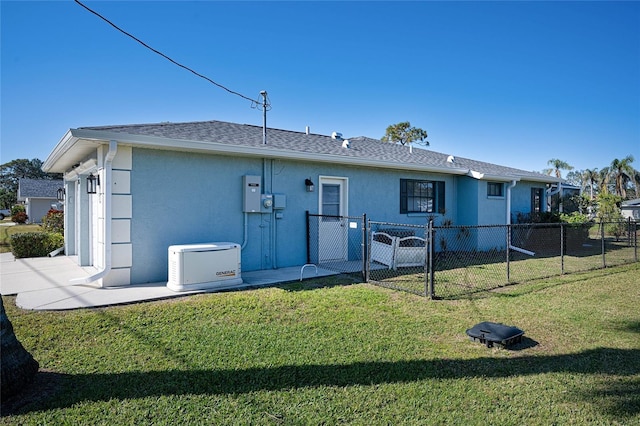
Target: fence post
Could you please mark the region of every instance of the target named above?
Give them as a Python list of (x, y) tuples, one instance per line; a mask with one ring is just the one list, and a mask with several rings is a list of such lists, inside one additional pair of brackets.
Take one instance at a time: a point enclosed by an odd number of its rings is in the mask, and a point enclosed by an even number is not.
[(428, 274), (425, 274), (425, 280), (428, 276), (427, 294), (430, 299), (435, 299), (435, 290), (434, 286), (435, 278), (433, 256), (433, 242), (434, 236), (433, 221), (431, 218), (428, 223), (427, 234), (428, 232), (428, 263)]
[(365, 212), (362, 216), (362, 246), (363, 268), (363, 278), (364, 282), (369, 282), (369, 270), (370, 266), (369, 262), (368, 245), (368, 239), (369, 231), (368, 233), (369, 225), (368, 227), (367, 216)]
[(602, 259), (602, 269), (606, 268), (605, 244), (604, 221), (602, 220), (601, 219), (600, 226), (601, 241)]
[(638, 261), (638, 222), (634, 221), (633, 224), (633, 257), (636, 262)]
[(566, 244), (565, 237), (565, 228), (563, 223), (560, 223), (560, 240), (561, 260), (561, 275), (564, 275), (564, 264), (565, 244)]
[(505, 226), (507, 227), (506, 237), (506, 272), (507, 278), (506, 283), (510, 285), (510, 252), (511, 240), (512, 226), (513, 225), (509, 224)]

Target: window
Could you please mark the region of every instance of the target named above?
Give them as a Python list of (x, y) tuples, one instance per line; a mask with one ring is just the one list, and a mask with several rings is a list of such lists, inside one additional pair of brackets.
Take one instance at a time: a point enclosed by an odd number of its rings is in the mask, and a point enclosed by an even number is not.
[(445, 209), (445, 197), (444, 182), (436, 181), (431, 181), (400, 179), (400, 213), (443, 213)]
[(542, 212), (543, 189), (541, 188), (532, 188), (531, 191), (531, 213), (538, 213)]
[(340, 184), (330, 184), (322, 183), (322, 209), (323, 221), (338, 221), (341, 212), (340, 199)]
[(487, 196), (492, 197), (503, 197), (504, 195), (504, 185), (503, 183), (493, 182), (488, 182), (487, 185)]

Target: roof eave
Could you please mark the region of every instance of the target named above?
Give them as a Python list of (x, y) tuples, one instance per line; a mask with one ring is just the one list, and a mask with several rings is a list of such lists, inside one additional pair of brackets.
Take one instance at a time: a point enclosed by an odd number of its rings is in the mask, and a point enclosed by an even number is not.
[[(105, 143), (112, 139), (122, 143), (152, 149), (179, 149), (188, 151), (230, 154), (319, 162), (337, 163), (370, 167), (398, 169), (398, 163), (381, 160), (365, 159), (329, 154), (313, 153), (249, 146), (224, 144), (215, 142), (174, 139), (143, 135), (134, 135), (125, 133), (86, 129), (70, 129), (72, 138)], [(470, 171), (465, 168), (457, 168), (437, 167), (421, 164), (413, 164), (403, 163), (402, 168), (406, 170), (425, 171), (430, 172), (463, 175)]]

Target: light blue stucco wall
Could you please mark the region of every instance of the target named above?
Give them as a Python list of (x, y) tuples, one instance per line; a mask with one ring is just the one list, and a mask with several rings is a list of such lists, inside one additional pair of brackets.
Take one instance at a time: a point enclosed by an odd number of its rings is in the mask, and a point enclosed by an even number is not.
[[(242, 270), (247, 271), (306, 264), (306, 211), (318, 214), (320, 176), (348, 177), (348, 214), (353, 217), (367, 213), (369, 219), (383, 222), (424, 225), (432, 215), (422, 214), (400, 214), (399, 196), (400, 178), (445, 181), (445, 217), (455, 225), (504, 224), (506, 216), (506, 198), (487, 199), (486, 182), (467, 177), (338, 165), (334, 164), (264, 159), (255, 157), (239, 157), (134, 148), (131, 177), (132, 210), (131, 231), (132, 255), (131, 283), (166, 282), (168, 271), (168, 249), (170, 245), (228, 241), (242, 244), (245, 239), (244, 225), (242, 175), (262, 176), (262, 192), (286, 195), (286, 206), (279, 219), (273, 214), (247, 213), (246, 245), (242, 253)], [(512, 193), (512, 210), (529, 210), (531, 185), (519, 183)], [(306, 192), (305, 181), (309, 177), (316, 185), (316, 192)], [(436, 216), (436, 226), (442, 223), (443, 215)], [(357, 231), (353, 238), (359, 238)]]
[(507, 219), (507, 214), (506, 210), (507, 206), (506, 195), (508, 183), (503, 183), (503, 196), (497, 197), (487, 195), (487, 191), (488, 181), (482, 180), (478, 182), (478, 225), (485, 225), (506, 224)]
[(478, 180), (465, 176), (456, 177), (457, 189), (457, 195), (456, 199), (457, 205), (457, 214), (453, 224), (454, 225), (476, 225), (478, 222)]
[[(527, 215), (531, 213), (531, 188), (537, 188), (542, 189), (544, 195), (545, 185), (541, 183), (525, 182), (518, 182), (516, 186), (512, 190), (511, 208), (512, 222), (515, 223), (518, 212)], [(546, 211), (546, 198), (542, 200), (542, 211)]]
[(457, 221), (454, 221), (454, 225), (485, 225), (506, 224), (506, 184), (504, 190), (504, 196), (500, 197), (489, 197), (487, 194), (487, 181), (475, 179), (467, 176), (461, 176), (457, 178), (458, 184), (458, 194)]
[[(228, 241), (242, 244), (245, 237), (244, 227), (242, 175), (266, 176), (263, 180), (263, 191), (286, 195), (286, 208), (281, 211), (282, 217), (277, 220), (273, 214), (247, 213), (247, 244), (242, 253), (242, 270), (247, 271), (301, 265), (306, 262), (306, 211), (318, 213), (319, 191), (307, 192), (304, 182), (308, 177), (318, 186), (320, 176), (348, 177), (348, 215), (359, 216), (366, 212), (371, 220), (424, 225), (428, 219), (427, 214), (409, 215), (399, 213), (400, 178), (436, 180), (445, 181), (446, 212), (455, 211), (454, 178), (446, 175), (411, 172), (284, 160), (266, 160), (250, 157), (237, 157), (134, 148), (131, 178), (132, 207), (131, 236), (133, 263), (131, 274), (131, 283), (159, 282), (167, 280), (169, 245)], [(276, 234), (275, 252), (270, 239)]]

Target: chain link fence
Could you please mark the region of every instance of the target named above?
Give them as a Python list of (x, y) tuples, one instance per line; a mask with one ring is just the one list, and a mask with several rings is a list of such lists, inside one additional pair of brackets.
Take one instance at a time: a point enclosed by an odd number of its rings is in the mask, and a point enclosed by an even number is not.
[(366, 215), (360, 216), (338, 216), (311, 214), (307, 211), (306, 215), (307, 227), (307, 263), (316, 265), (323, 268), (342, 273), (360, 273), (364, 276), (366, 259), (363, 255), (365, 232)]
[(386, 287), (410, 292), (421, 295), (428, 295), (428, 270), (429, 250), (428, 227), (417, 225), (411, 225), (395, 223), (368, 221), (368, 259), (366, 276), (369, 282)]
[(608, 222), (597, 224), (528, 224), (485, 226), (414, 226), (369, 221), (369, 258), (367, 275), (369, 282), (434, 298), (453, 298), (510, 284), (575, 272), (601, 268), (638, 261), (638, 227), (636, 222)]
[(564, 274), (614, 266), (638, 261), (638, 223), (631, 221), (573, 224), (562, 223), (544, 224), (539, 223), (489, 226), (433, 226), (433, 221), (423, 225), (416, 225), (371, 221), (365, 216), (333, 216), (307, 213), (307, 263), (341, 273), (360, 273), (365, 282), (413, 293), (431, 298), (455, 298), (512, 284)]

